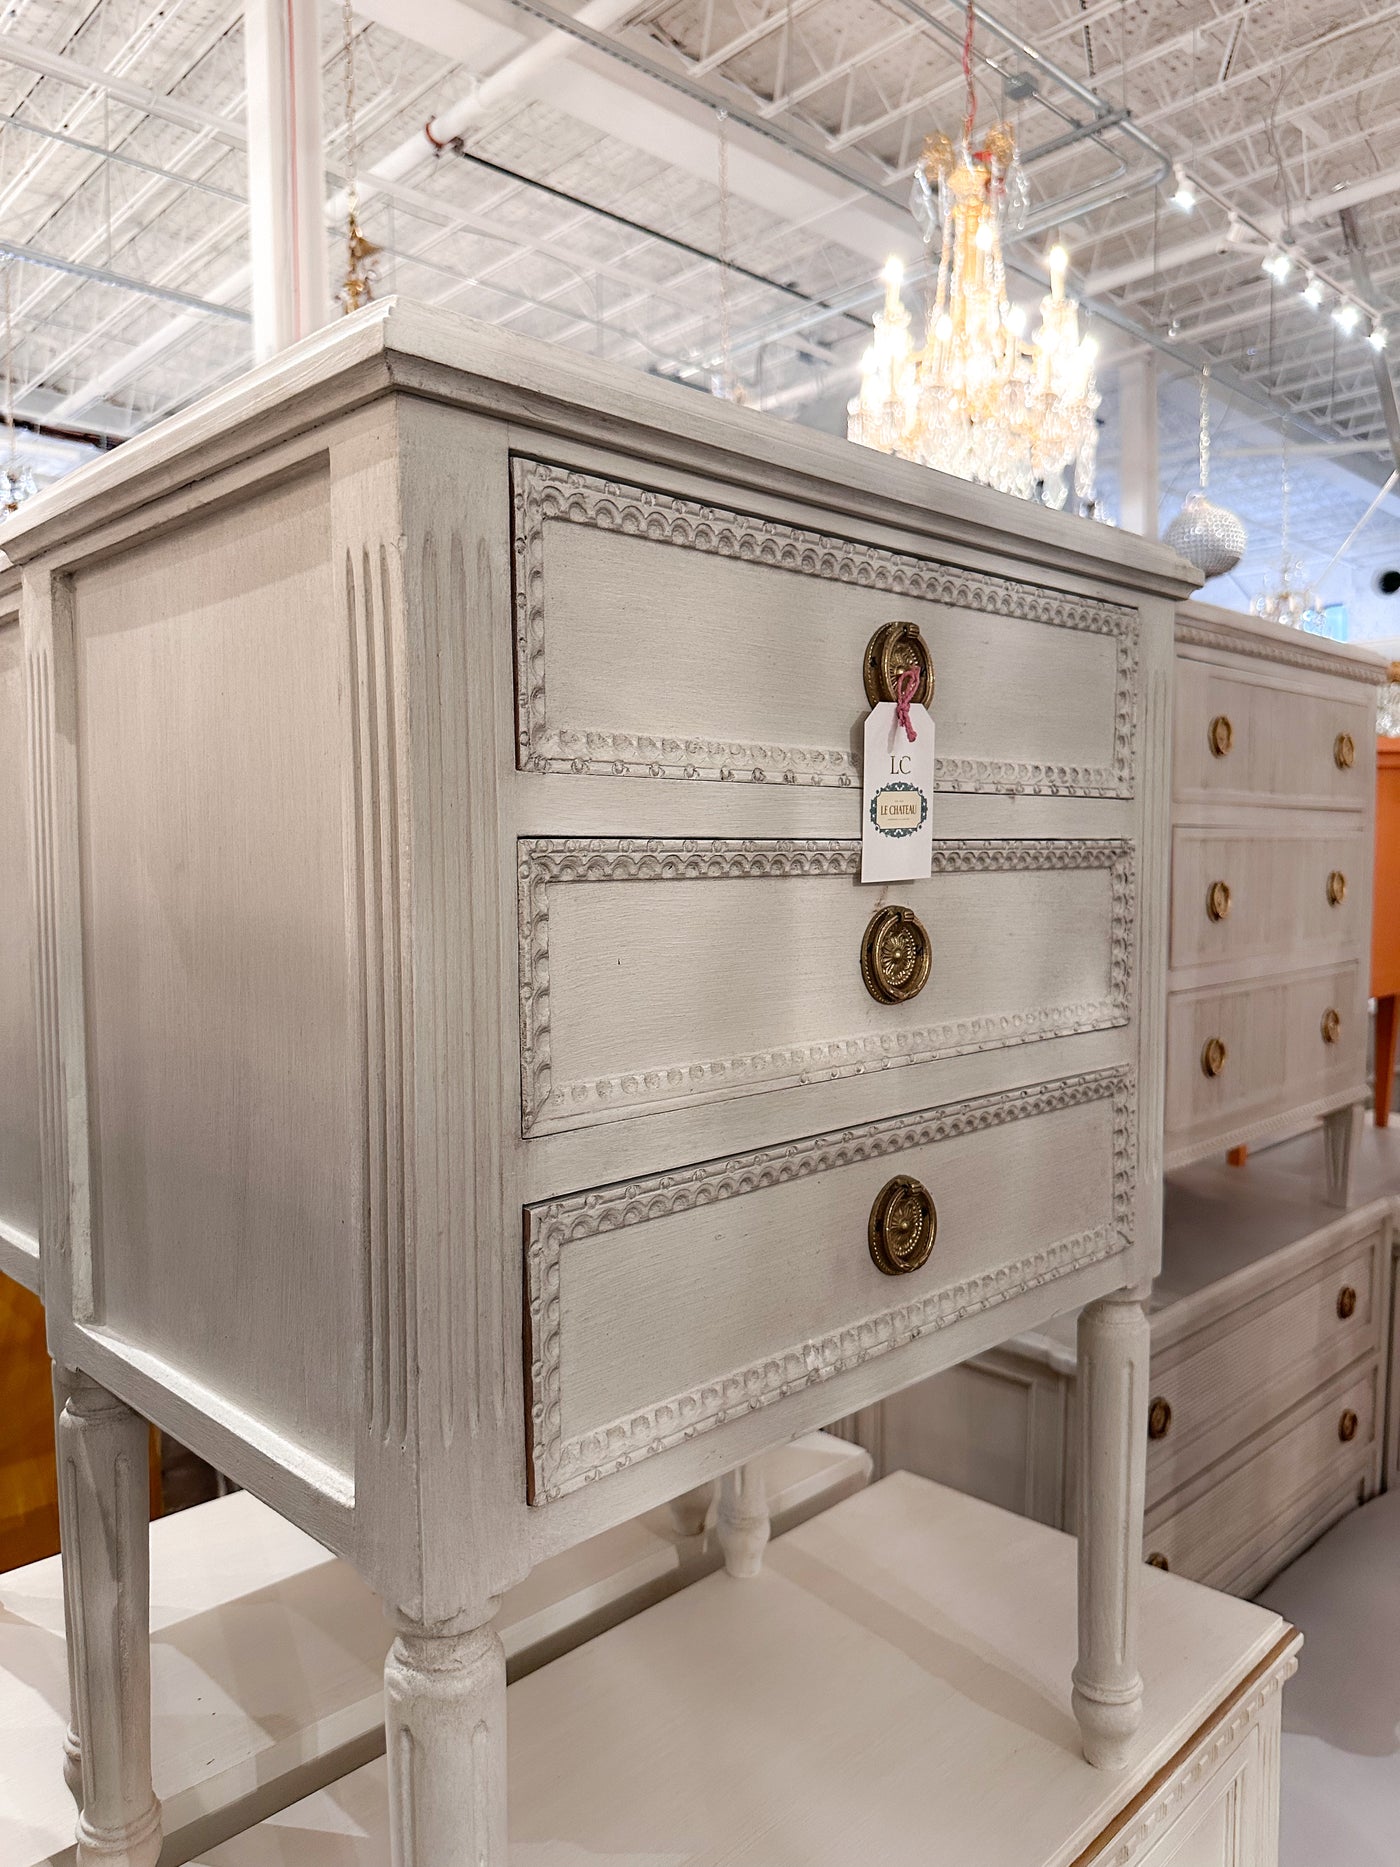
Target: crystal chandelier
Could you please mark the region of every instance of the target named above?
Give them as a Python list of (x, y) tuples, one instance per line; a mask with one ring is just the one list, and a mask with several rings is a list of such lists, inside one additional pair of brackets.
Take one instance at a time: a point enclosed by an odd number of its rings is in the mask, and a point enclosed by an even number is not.
[(1391, 681), (1378, 690), (1377, 719), (1377, 734), (1381, 737), (1400, 738), (1400, 661), (1392, 662), (1390, 667)]
[(916, 172), (911, 206), (929, 245), (941, 233), (937, 278), (921, 349), (915, 347), (901, 292), (903, 271), (895, 259), (884, 269), (885, 305), (874, 321), (874, 338), (862, 361), (860, 390), (848, 406), (848, 436), (856, 441), (1059, 509), (1071, 494), (1088, 510), (1094, 503), (1099, 398), (1093, 374), (1097, 345), (1080, 337), (1077, 307), (1064, 295), (1068, 255), (1058, 244), (1049, 255), (1050, 290), (1041, 303), (1039, 325), (1027, 338), (1025, 315), (1007, 297), (1003, 233), (1023, 219), (1027, 191), (1011, 126), (999, 122), (977, 141), (971, 51), (974, 10), (969, 4), (964, 52), (967, 108), (957, 149), (945, 134), (928, 137)]
[(1291, 488), (1287, 444), (1285, 435), (1281, 480), (1281, 542), (1278, 587), (1261, 593), (1251, 604), (1252, 613), (1266, 620), (1310, 632), (1325, 632), (1326, 620), (1318, 593), (1307, 584), (1301, 561), (1292, 554), (1290, 547), (1290, 522)]
[(1181, 511), (1166, 529), (1165, 542), (1203, 573), (1207, 579), (1227, 573), (1239, 563), (1247, 544), (1247, 532), (1241, 520), (1232, 512), (1210, 500), (1208, 495), (1210, 438), (1209, 417), (1209, 365), (1203, 367), (1201, 381), (1199, 447), (1200, 491), (1188, 494)]
[(28, 464), (21, 459), (18, 452), (14, 405), (14, 348), (11, 309), (11, 262), (4, 267), (3, 298), (5, 354), (5, 401), (6, 457), (0, 467), (0, 513), (12, 513), (37, 490), (34, 474)]

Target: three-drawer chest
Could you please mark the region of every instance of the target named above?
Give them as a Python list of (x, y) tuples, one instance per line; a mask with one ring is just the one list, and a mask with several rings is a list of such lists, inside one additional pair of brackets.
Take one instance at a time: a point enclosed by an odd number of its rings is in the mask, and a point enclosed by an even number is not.
[[(1172, 618), (1190, 573), (1165, 550), (612, 369), (392, 301), (324, 333), (25, 506), (0, 539), (19, 566), (37, 967), (41, 1267), (52, 1349), (72, 1388), (62, 1421), (87, 1721), (89, 1858), (119, 1831), (132, 1867), (155, 1860), (160, 1824), (141, 1765), (142, 1581), (129, 1423), (139, 1409), (352, 1562), (387, 1600), (399, 1630), (386, 1675), (394, 1861), (401, 1867), (504, 1867), (504, 1663), (491, 1620), (497, 1598), (546, 1555), (719, 1476), (732, 1573), (757, 1565), (767, 1527), (748, 1463), (762, 1450), (1081, 1305), (1087, 1492), (1075, 1704), (1091, 1761), (1123, 1763), (1142, 1701), (1133, 1647), (1147, 1398), (1145, 1293), (1159, 1262)], [(912, 668), (935, 735), (932, 873), (904, 883), (861, 885), (862, 722)]]

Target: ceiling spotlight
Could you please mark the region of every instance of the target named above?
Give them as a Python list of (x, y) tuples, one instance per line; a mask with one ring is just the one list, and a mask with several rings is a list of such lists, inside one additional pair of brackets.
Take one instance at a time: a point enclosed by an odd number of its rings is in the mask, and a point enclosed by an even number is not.
[(1315, 309), (1321, 306), (1323, 299), (1323, 288), (1320, 282), (1315, 278), (1310, 278), (1307, 285), (1302, 290), (1300, 295), (1307, 304)]
[(1196, 193), (1179, 166), (1174, 172), (1176, 187), (1171, 199), (1173, 204), (1182, 212), (1189, 212), (1194, 209), (1197, 199)]
[(1360, 311), (1351, 303), (1343, 303), (1333, 312), (1333, 320), (1345, 335), (1351, 335), (1356, 329), (1360, 321)]
[(1275, 251), (1262, 262), (1262, 270), (1274, 279), (1274, 281), (1281, 284), (1287, 279), (1291, 270), (1292, 263), (1287, 254)]
[(1386, 348), (1387, 340), (1387, 334), (1384, 326), (1378, 324), (1372, 328), (1368, 336), (1368, 342), (1373, 349), (1379, 352)]

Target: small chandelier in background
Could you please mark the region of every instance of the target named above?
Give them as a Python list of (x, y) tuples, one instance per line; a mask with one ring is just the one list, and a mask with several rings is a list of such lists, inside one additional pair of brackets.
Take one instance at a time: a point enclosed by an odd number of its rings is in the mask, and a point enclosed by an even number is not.
[(1164, 541), (1210, 579), (1235, 569), (1247, 546), (1247, 530), (1237, 515), (1208, 499), (1210, 434), (1209, 421), (1209, 365), (1203, 367), (1201, 379), (1199, 451), (1199, 490), (1188, 495), (1178, 516), (1169, 523)]
[(5, 419), (7, 442), (5, 462), (0, 469), (0, 508), (6, 513), (12, 513), (38, 490), (34, 475), (28, 464), (19, 457), (14, 409), (14, 351), (11, 308), (11, 279), (13, 260), (4, 264), (4, 321), (6, 389), (5, 404)]
[(1400, 738), (1400, 661), (1392, 661), (1390, 665), (1390, 682), (1378, 690), (1377, 717), (1377, 733), (1379, 737)]
[(1285, 433), (1281, 477), (1281, 532), (1279, 577), (1277, 587), (1259, 594), (1250, 605), (1253, 614), (1268, 621), (1314, 633), (1324, 633), (1326, 621), (1319, 596), (1306, 582), (1301, 561), (1292, 554), (1290, 547), (1290, 516), (1291, 494), (1287, 438)]
[(343, 0), (342, 11), (347, 180), (346, 207), (346, 246), (347, 270), (337, 295), (346, 315), (351, 314), (372, 300), (376, 273), (371, 261), (382, 249), (364, 235), (359, 220), (355, 34), (350, 0)]
[(1049, 256), (1050, 291), (1042, 301), (1038, 328), (1027, 338), (1025, 314), (1008, 300), (1003, 252), (1003, 231), (1020, 227), (1028, 192), (1010, 124), (996, 123), (978, 142), (974, 134), (976, 95), (972, 72), (973, 5), (968, 5), (963, 64), (967, 102), (959, 145), (943, 134), (928, 137), (916, 172), (911, 205), (928, 244), (941, 231), (937, 278), (921, 348), (916, 347), (901, 294), (903, 271), (896, 259), (884, 269), (885, 305), (874, 321), (874, 340), (862, 360), (860, 389), (847, 408), (850, 439), (1052, 507), (1063, 508), (1072, 494), (1084, 510), (1094, 510), (1099, 396), (1093, 371), (1098, 346), (1080, 335), (1077, 308), (1064, 292), (1068, 256), (1058, 244)]

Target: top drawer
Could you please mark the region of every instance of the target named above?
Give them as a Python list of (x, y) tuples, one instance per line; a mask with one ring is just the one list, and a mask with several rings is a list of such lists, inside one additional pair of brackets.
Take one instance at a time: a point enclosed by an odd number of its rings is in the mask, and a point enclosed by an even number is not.
[(859, 786), (857, 727), (868, 707), (861, 673), (866, 643), (877, 628), (901, 618), (917, 622), (935, 661), (938, 790), (1127, 797), (1133, 794), (1139, 615), (1136, 609), (985, 574), (530, 460), (513, 461), (518, 763), (522, 769), (580, 774)]
[(1371, 780), (1366, 750), (1375, 728), (1371, 705), (1288, 687), (1183, 657), (1177, 662), (1173, 759), (1174, 793), (1178, 799), (1199, 798), (1363, 808)]

